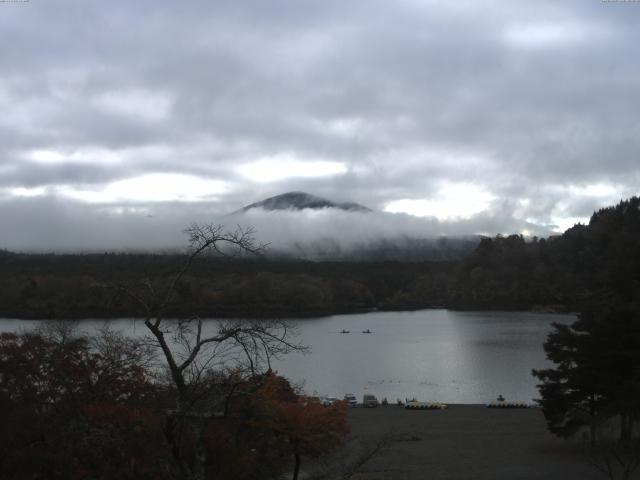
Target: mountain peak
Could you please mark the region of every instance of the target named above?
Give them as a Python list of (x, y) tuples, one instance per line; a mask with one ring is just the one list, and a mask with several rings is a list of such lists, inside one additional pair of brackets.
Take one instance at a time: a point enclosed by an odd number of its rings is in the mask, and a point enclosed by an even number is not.
[(354, 202), (334, 202), (330, 200), (304, 192), (298, 191), (293, 191), (274, 196), (246, 206), (239, 210), (238, 213), (243, 213), (256, 208), (260, 208), (268, 211), (281, 210), (325, 209), (326, 208), (333, 208), (347, 211), (360, 212), (371, 212), (371, 209)]

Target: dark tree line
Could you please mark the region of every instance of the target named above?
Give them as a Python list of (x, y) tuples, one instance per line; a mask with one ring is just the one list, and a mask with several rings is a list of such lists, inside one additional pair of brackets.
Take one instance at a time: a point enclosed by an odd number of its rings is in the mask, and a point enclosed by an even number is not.
[[(416, 308), (445, 304), (446, 290), (454, 271), (453, 263), (405, 263), (399, 262), (377, 263), (322, 263), (299, 261), (269, 261), (258, 259), (227, 259), (205, 257), (196, 259), (187, 275), (182, 277), (177, 292), (180, 296), (167, 307), (171, 316), (184, 318), (194, 312), (203, 317), (284, 317), (358, 311), (375, 308)], [(164, 256), (160, 255), (10, 255), (4, 260), (0, 258), (0, 316), (12, 318), (109, 318), (126, 316), (136, 306), (134, 301), (123, 296), (114, 298), (109, 285), (149, 277), (158, 285), (169, 282), (172, 274), (187, 258), (183, 255)]]
[(588, 225), (577, 225), (566, 231), (563, 235), (546, 239), (525, 239), (519, 235), (483, 239), (477, 249), (461, 263), (449, 292), (452, 305), (479, 307), (505, 307), (530, 308), (536, 306), (558, 306), (574, 311), (580, 311), (586, 303), (593, 303), (594, 299), (605, 300), (613, 296), (625, 302), (637, 302), (640, 289), (640, 198), (634, 197), (613, 207), (606, 208), (594, 213)]

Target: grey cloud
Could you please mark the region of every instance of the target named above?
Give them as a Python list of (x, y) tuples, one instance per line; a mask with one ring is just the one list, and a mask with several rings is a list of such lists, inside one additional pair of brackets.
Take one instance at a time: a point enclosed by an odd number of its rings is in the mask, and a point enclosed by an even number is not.
[[(640, 105), (640, 64), (632, 60), (638, 56), (640, 7), (636, 5), (584, 1), (492, 2), (371, 1), (323, 2), (280, 0), (272, 2), (109, 3), (36, 2), (1, 12), (0, 27), (4, 40), (0, 46), (0, 107), (11, 114), (11, 120), (0, 119), (0, 163), (12, 168), (0, 171), (0, 187), (98, 184), (150, 172), (178, 172), (228, 181), (233, 187), (215, 208), (231, 211), (260, 198), (290, 190), (307, 190), (338, 200), (354, 200), (379, 209), (394, 199), (432, 197), (443, 182), (475, 183), (498, 198), (489, 211), (459, 226), (467, 233), (535, 229), (526, 219), (548, 226), (559, 213), (578, 217), (617, 198), (579, 195), (569, 190), (570, 185), (617, 184), (620, 196), (638, 193), (640, 132), (637, 115)], [(253, 184), (237, 174), (238, 164), (282, 152), (301, 160), (318, 158), (345, 163), (349, 172), (339, 176)], [(26, 163), (19, 158), (33, 149), (71, 150), (104, 148), (117, 154), (135, 148), (165, 150), (164, 155), (128, 157), (126, 162), (106, 166), (94, 163), (47, 166)], [(167, 117), (156, 119), (111, 112), (94, 102), (98, 96), (142, 90), (168, 98)], [(94, 208), (76, 206), (77, 219)], [(14, 200), (14, 209), (27, 200)], [(181, 206), (188, 213), (193, 205)]]
[(29, 188), (45, 186), (54, 186), (62, 184), (99, 184), (106, 181), (119, 179), (119, 172), (104, 165), (85, 165), (61, 164), (57, 165), (47, 164), (39, 164), (35, 162), (16, 161), (13, 168), (4, 173), (0, 170), (0, 188)]

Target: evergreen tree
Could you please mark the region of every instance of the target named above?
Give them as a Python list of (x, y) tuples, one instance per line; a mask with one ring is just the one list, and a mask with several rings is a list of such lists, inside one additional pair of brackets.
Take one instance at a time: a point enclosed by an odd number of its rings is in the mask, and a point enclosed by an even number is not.
[(533, 375), (540, 379), (541, 404), (549, 429), (558, 436), (568, 437), (584, 426), (589, 426), (593, 443), (598, 425), (614, 417), (620, 419), (620, 440), (624, 442), (630, 441), (633, 434), (632, 428), (640, 413), (640, 317), (636, 308), (614, 304), (588, 309), (579, 315), (579, 319), (571, 325), (554, 324), (554, 330), (549, 336), (544, 346), (547, 358), (555, 364), (554, 368), (533, 371)]

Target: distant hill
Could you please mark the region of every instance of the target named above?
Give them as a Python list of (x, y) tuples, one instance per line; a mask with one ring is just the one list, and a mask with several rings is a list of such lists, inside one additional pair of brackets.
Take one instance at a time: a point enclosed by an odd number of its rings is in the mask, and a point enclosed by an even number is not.
[(233, 213), (242, 213), (252, 209), (263, 209), (268, 211), (283, 210), (324, 209), (329, 208), (365, 213), (373, 210), (354, 202), (336, 202), (300, 191), (292, 191), (265, 199), (261, 201), (248, 205)]
[[(298, 239), (293, 236), (282, 241), (272, 243), (267, 254), (269, 258), (296, 260), (365, 262), (370, 261), (401, 261), (405, 262), (422, 261), (448, 261), (460, 259), (470, 254), (476, 247), (479, 242), (478, 236), (452, 237), (427, 237), (389, 232), (380, 233), (370, 232), (368, 236), (359, 240), (345, 241), (339, 229), (320, 230), (313, 219), (305, 216), (290, 219), (300, 224), (301, 228), (318, 232), (317, 236)], [(329, 210), (342, 213), (349, 212), (378, 215), (381, 221), (395, 214), (377, 212), (356, 202), (337, 202), (301, 191), (292, 191), (248, 205), (231, 215), (241, 215), (254, 209), (269, 212), (277, 211), (300, 212), (307, 210)]]

